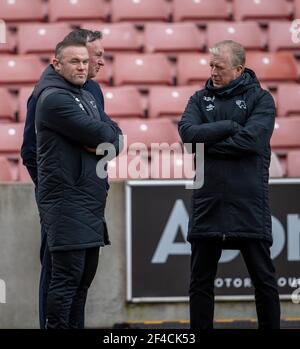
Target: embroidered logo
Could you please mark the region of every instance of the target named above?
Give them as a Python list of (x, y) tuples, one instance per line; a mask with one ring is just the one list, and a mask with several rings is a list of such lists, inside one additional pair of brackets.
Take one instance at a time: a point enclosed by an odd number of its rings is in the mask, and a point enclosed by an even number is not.
[(203, 97), (204, 100), (209, 102), (209, 101), (213, 102), (215, 100), (215, 96), (212, 97), (206, 96)]
[(91, 100), (90, 103), (94, 109), (98, 109), (97, 108), (95, 101)]
[[(204, 96), (203, 99), (204, 101), (209, 102), (214, 102), (215, 98), (215, 96), (211, 97), (207, 96)], [(207, 105), (206, 106), (206, 111), (211, 111), (215, 108), (214, 104), (210, 103)]]
[(211, 111), (216, 107), (212, 104), (210, 104), (206, 106), (206, 111)]
[(80, 108), (81, 108), (81, 110), (85, 111), (85, 110), (79, 98), (74, 96), (75, 95), (72, 95), (75, 100)]
[(246, 107), (246, 104), (244, 100), (236, 100), (236, 103), (240, 109), (246, 109), (247, 105)]

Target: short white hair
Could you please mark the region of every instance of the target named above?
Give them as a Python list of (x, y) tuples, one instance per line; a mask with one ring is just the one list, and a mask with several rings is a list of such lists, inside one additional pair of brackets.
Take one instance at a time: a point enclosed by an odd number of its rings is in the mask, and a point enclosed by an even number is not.
[(226, 40), (219, 42), (216, 44), (211, 48), (209, 50), (212, 55), (216, 56), (220, 55), (223, 50), (229, 51), (231, 58), (231, 64), (234, 66), (242, 65), (243, 67), (245, 64), (245, 60), (246, 60), (244, 47), (240, 44), (234, 41), (230, 40)]

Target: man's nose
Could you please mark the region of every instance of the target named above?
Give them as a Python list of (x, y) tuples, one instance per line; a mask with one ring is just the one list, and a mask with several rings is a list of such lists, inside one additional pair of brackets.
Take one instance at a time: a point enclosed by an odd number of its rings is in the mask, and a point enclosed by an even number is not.
[(97, 64), (102, 65), (106, 64), (104, 62), (104, 57), (102, 54), (100, 58), (98, 55), (97, 60)]
[(79, 70), (83, 70), (86, 69), (86, 64), (82, 62), (81, 62), (77, 65), (77, 69)]
[(213, 76), (217, 75), (217, 71), (215, 67), (212, 67), (211, 70), (211, 75)]

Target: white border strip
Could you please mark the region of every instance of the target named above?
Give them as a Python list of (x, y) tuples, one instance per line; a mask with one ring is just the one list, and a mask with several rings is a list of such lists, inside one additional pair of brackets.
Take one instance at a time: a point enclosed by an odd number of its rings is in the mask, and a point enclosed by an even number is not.
[[(191, 185), (193, 182), (193, 180), (129, 180), (131, 181), (127, 181), (127, 185), (132, 186), (147, 186), (166, 185), (171, 186), (171, 185), (175, 186), (182, 185)], [(300, 184), (300, 178), (274, 178), (269, 180), (269, 184)]]
[[(127, 300), (133, 303), (141, 303), (146, 302), (153, 303), (182, 302), (180, 303), (189, 302), (189, 297), (135, 297)], [(254, 295), (249, 295), (247, 296), (215, 296), (215, 300), (218, 301), (254, 301), (255, 299)], [(280, 295), (280, 300), (291, 300), (291, 295)]]
[(6, 24), (4, 20), (0, 18), (0, 44), (5, 44), (7, 42), (6, 31)]
[(132, 207), (131, 205), (132, 201), (132, 197), (131, 186), (127, 183), (125, 189), (126, 199), (126, 259), (127, 275), (126, 279), (127, 285), (127, 295), (126, 297), (127, 301), (132, 301), (132, 257), (131, 259), (132, 253), (132, 241), (131, 237), (132, 233), (132, 226), (131, 215)]

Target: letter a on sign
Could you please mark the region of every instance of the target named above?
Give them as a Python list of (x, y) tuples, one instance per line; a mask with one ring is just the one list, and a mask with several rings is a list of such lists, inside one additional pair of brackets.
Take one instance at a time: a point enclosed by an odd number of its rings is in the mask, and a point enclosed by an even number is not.
[(174, 242), (176, 238), (179, 227), (183, 235), (184, 240), (186, 240), (188, 223), (188, 213), (182, 200), (176, 200), (174, 207), (167, 222), (166, 226), (159, 241), (158, 246), (153, 256), (151, 263), (165, 263), (169, 255), (190, 255), (190, 247), (188, 242)]

